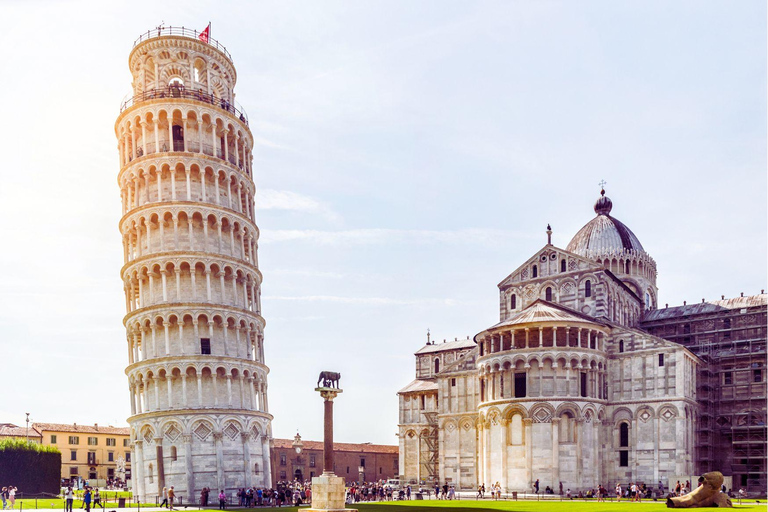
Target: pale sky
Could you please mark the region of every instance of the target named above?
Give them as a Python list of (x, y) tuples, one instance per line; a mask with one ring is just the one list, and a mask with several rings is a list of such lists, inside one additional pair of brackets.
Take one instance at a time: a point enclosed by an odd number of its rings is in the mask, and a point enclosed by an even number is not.
[(213, 37), (229, 48), (238, 72), (237, 99), (248, 112), (256, 142), (254, 168), (267, 359), (274, 437), (322, 438), (322, 403), (314, 388), (319, 370), (341, 371), (344, 392), (336, 401), (336, 441), (397, 444), (397, 391), (414, 379), (414, 352), (424, 345), (428, 327), (437, 341), (475, 335), (498, 320), (498, 283), (546, 242), (545, 227), (552, 223), (554, 244), (562, 248), (591, 217), (601, 178), (614, 205), (612, 214), (631, 228), (658, 264), (660, 305), (759, 293), (766, 285), (766, 8), (764, 1), (487, 1), (473, 2), (425, 1), (61, 2), (0, 0), (1, 88), (0, 163), (0, 266), (0, 421), (23, 425), (26, 411), (34, 421), (125, 425), (129, 414), (121, 266), (119, 171), (114, 125), (122, 98), (130, 92), (129, 53), (138, 35), (162, 23), (202, 29), (211, 21)]

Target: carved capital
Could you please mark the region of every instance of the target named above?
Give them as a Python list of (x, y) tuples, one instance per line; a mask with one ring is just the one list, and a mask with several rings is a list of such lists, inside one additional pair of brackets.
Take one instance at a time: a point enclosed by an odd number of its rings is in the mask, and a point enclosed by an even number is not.
[(523, 424), (526, 426), (531, 426), (533, 423), (533, 419), (531, 418), (524, 418), (523, 420)]
[(217, 431), (212, 433), (214, 441), (222, 441), (223, 439), (223, 432)]

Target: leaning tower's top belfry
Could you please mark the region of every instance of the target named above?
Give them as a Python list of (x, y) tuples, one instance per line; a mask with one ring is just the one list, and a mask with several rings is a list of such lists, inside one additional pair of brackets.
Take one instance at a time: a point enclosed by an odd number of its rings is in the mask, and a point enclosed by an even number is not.
[(134, 44), (129, 60), (134, 95), (123, 103), (115, 127), (120, 158), (119, 180), (123, 216), (120, 222), (125, 262), (121, 272), (126, 297), (127, 369), (131, 399), (134, 492), (143, 498), (161, 495), (163, 487), (174, 485), (177, 495), (193, 501), (203, 487), (229, 490), (253, 486), (271, 486), (269, 447), (272, 416), (268, 413), (267, 380), (260, 298), (261, 275), (257, 257), (258, 229), (254, 220), (254, 184), (252, 178), (252, 137), (245, 112), (234, 101), (236, 74), (229, 52), (214, 39), (184, 28), (162, 27), (143, 34)]

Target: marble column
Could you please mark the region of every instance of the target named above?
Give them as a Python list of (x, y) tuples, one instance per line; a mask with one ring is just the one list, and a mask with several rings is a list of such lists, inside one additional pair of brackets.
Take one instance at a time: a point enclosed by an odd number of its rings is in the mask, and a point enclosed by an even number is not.
[(508, 433), (509, 420), (505, 418), (501, 420), (501, 471), (501, 484), (503, 492), (507, 492), (508, 484)]
[(559, 463), (559, 432), (560, 418), (552, 418), (551, 421), (552, 454), (552, 488), (557, 490), (559, 483), (560, 476)]
[(184, 448), (185, 465), (186, 471), (187, 493), (186, 499), (188, 504), (195, 503), (197, 498), (196, 496), (194, 484), (194, 473), (192, 459), (192, 449), (191, 445), (192, 441), (192, 435), (183, 435), (182, 437)]
[(250, 442), (251, 434), (248, 432), (241, 432), (241, 439), (243, 447), (244, 467), (244, 475), (245, 485), (246, 489), (251, 487), (253, 485), (252, 478), (251, 458), (250, 449)]
[(526, 478), (529, 482), (529, 486), (532, 488), (534, 479), (533, 478), (532, 464), (533, 458), (533, 449), (532, 428), (533, 420), (530, 418), (523, 418), (524, 429), (525, 445), (526, 455), (525, 459), (526, 465)]
[(139, 501), (145, 499), (144, 478), (143, 442), (143, 440), (134, 440), (134, 457), (131, 463), (132, 475), (133, 482), (135, 482), (134, 500)]
[(215, 445), (216, 455), (217, 484), (217, 488), (224, 489), (225, 480), (224, 479), (224, 471), (223, 448), (223, 432), (214, 432), (213, 435)]

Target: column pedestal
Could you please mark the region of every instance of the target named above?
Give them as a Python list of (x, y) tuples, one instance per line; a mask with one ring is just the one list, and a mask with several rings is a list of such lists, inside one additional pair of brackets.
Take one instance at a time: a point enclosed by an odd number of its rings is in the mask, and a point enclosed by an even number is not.
[(308, 512), (357, 512), (357, 509), (349, 509), (345, 507), (346, 490), (345, 485), (345, 478), (334, 475), (333, 438), (333, 400), (343, 390), (336, 388), (321, 387), (316, 389), (325, 401), (324, 406), (324, 472), (318, 477), (312, 477), (312, 501)]

